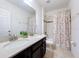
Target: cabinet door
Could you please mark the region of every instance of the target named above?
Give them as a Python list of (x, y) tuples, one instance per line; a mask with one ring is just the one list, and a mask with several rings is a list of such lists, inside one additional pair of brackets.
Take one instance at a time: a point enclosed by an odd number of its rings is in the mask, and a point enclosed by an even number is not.
[(41, 57), (45, 57), (44, 56), (46, 52), (46, 40), (44, 38), (43, 43), (41, 49), (42, 53)]
[(31, 48), (29, 48), (25, 50), (24, 55), (25, 53), (25, 58), (31, 58), (32, 57), (32, 53)]
[(40, 58), (41, 56), (41, 48), (39, 48), (32, 54), (32, 58)]
[(43, 57), (45, 55), (46, 51), (46, 42), (43, 42), (43, 48), (42, 46), (43, 53)]
[(24, 52), (26, 51), (23, 51), (21, 52), (16, 55), (10, 58), (24, 58), (25, 56)]

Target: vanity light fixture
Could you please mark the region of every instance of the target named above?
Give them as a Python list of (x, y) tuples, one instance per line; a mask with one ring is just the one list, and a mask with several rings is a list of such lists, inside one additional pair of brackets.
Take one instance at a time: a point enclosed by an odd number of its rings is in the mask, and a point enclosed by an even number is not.
[(28, 4), (29, 6), (30, 4), (30, 3), (34, 0), (24, 0), (24, 3)]
[(24, 0), (24, 2), (29, 2), (27, 1), (31, 2), (33, 0)]

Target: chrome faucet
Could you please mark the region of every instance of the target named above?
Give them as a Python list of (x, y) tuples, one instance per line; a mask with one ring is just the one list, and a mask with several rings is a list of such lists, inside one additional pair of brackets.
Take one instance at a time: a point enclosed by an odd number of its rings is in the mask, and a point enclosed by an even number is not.
[(18, 39), (16, 35), (14, 34), (13, 36), (10, 30), (8, 31), (9, 33), (9, 41), (13, 41)]

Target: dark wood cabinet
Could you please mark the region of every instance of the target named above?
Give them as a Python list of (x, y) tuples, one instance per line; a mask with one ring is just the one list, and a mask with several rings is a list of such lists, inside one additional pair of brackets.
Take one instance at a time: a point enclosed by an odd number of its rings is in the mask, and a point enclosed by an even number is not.
[(31, 46), (22, 51), (11, 58), (41, 58), (45, 55), (46, 51), (46, 37), (42, 39)]
[(41, 58), (41, 48), (39, 48), (32, 54), (32, 58)]
[(24, 58), (31, 58), (32, 56), (31, 47), (27, 49), (26, 48), (24, 54)]
[(46, 52), (46, 40), (44, 40), (41, 48), (41, 51), (43, 51), (41, 57), (43, 57)]

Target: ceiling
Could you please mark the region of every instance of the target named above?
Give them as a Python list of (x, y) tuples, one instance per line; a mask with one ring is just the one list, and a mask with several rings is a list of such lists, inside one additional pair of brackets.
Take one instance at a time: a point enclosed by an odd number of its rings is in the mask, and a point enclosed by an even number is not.
[[(67, 7), (68, 4), (70, 0), (48, 0), (50, 1), (46, 0), (37, 0), (38, 4), (40, 4), (41, 7), (42, 5), (43, 9), (44, 7), (46, 11), (55, 10), (53, 9), (58, 9), (62, 8)], [(51, 3), (46, 3), (46, 1), (50, 2)]]
[[(49, 0), (50, 1), (50, 3), (46, 3), (46, 1), (49, 1), (47, 0), (35, 0), (41, 7), (45, 8), (45, 11), (49, 11), (57, 9), (63, 8), (67, 7), (70, 0)], [(28, 5), (24, 3), (24, 0), (6, 0), (9, 1), (21, 7), (21, 8), (25, 8), (24, 9), (31, 13), (35, 13), (36, 12), (32, 9), (34, 8), (29, 7)]]
[(22, 8), (26, 11), (31, 14), (34, 14), (35, 12), (35, 10), (31, 7), (25, 3), (24, 4), (24, 0), (7, 0), (7, 1), (16, 5), (21, 8)]

